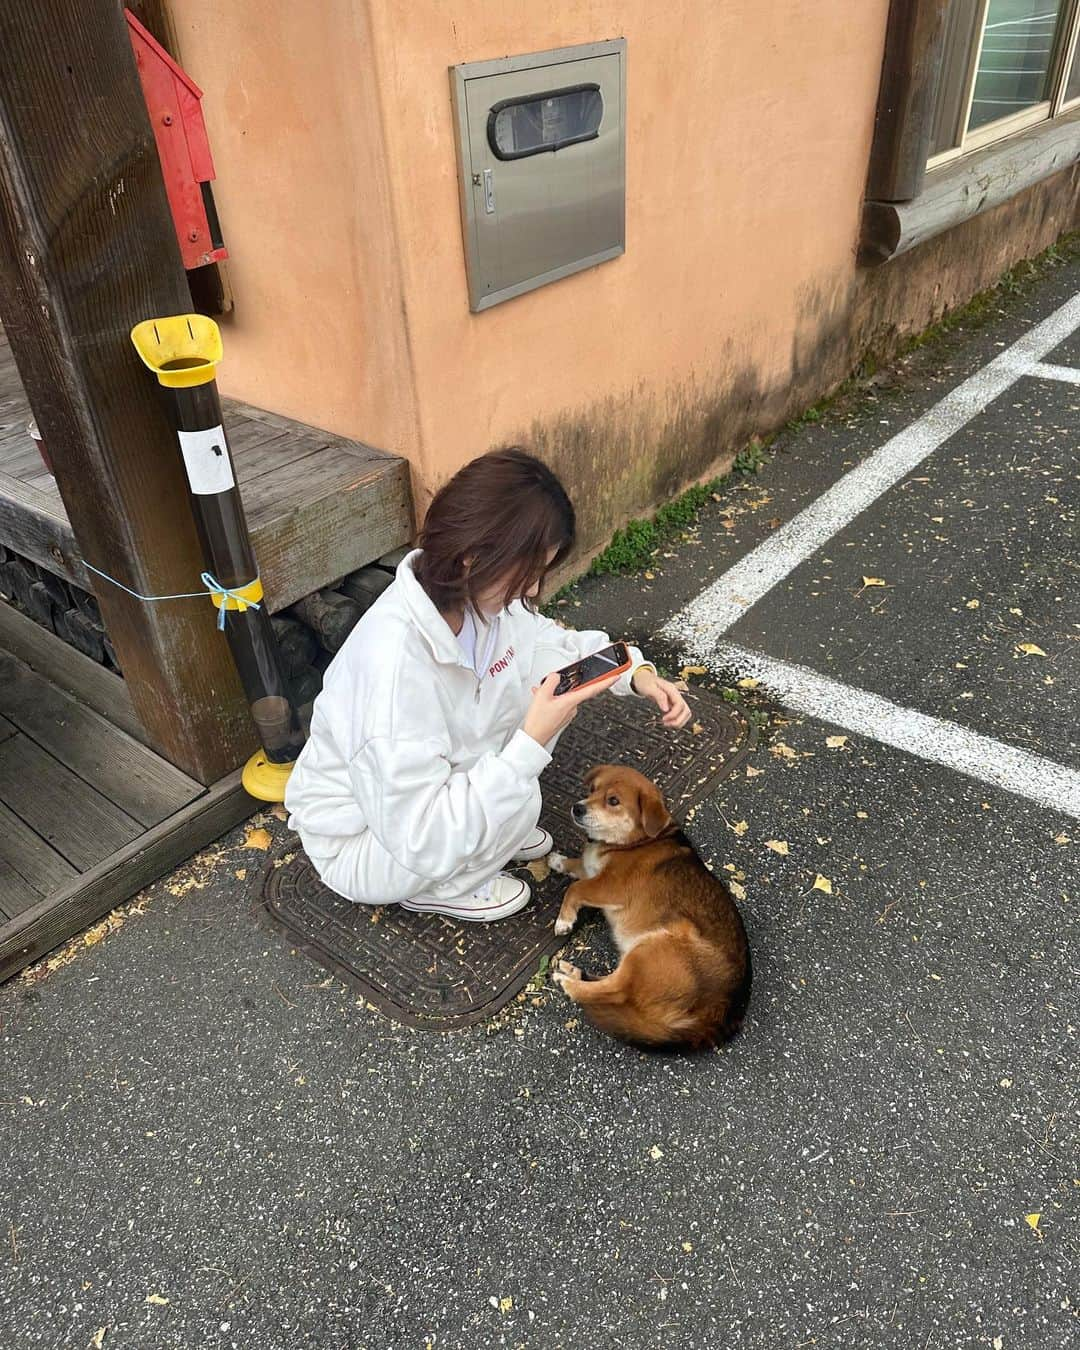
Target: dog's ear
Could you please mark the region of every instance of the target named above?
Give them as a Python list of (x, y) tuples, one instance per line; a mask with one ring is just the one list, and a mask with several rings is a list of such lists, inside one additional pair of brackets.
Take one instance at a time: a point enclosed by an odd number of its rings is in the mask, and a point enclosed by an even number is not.
[(654, 838), (671, 823), (672, 819), (659, 789), (651, 784), (641, 794), (641, 814), (642, 826), (649, 837)]
[(585, 775), (583, 781), (586, 791), (590, 793), (595, 790), (596, 779), (605, 766), (598, 764), (589, 769)]

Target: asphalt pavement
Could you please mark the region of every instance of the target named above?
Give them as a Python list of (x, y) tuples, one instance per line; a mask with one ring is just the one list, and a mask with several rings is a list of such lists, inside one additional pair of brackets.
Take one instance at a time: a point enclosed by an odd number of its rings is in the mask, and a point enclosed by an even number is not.
[[(386, 1020), (256, 922), (252, 906), (269, 855), (254, 844), (284, 840), (284, 826), (267, 813), (148, 890), (97, 940), (0, 988), (0, 1343), (5, 1347), (472, 1350), (492, 1346), (686, 1347), (1061, 1350), (1078, 1342), (1077, 1061), (1080, 820), (838, 726), (784, 710), (762, 686), (738, 691), (763, 722), (755, 759), (687, 824), (708, 862), (742, 887), (756, 978), (745, 1032), (722, 1050), (690, 1057), (638, 1053), (595, 1033), (555, 989), (532, 990), (489, 1025), (443, 1036), (409, 1031)], [(738, 622), (735, 641), (1076, 769), (1080, 640), (1077, 532), (1080, 385), (1025, 378), (801, 565)], [(1037, 286), (1002, 297), (1000, 310), (866, 382), (820, 418), (784, 433), (760, 474), (735, 481), (639, 575), (586, 580), (561, 608), (568, 619), (642, 640), (825, 488), (1080, 288), (1077, 261), (1046, 270)], [(578, 940), (587, 970), (612, 959), (595, 927)], [(1080, 370), (1080, 335), (1049, 358)], [(688, 678), (735, 685), (737, 669)]]

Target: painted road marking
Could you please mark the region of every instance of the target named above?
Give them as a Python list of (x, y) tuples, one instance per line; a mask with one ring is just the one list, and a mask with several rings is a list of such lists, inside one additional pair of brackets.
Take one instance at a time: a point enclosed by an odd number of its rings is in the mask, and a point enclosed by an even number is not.
[(756, 678), (786, 707), (870, 739), (875, 740), (1080, 819), (1080, 774), (1041, 756), (1008, 745), (951, 722), (909, 709), (876, 695), (833, 680), (801, 665), (785, 662), (724, 641), (709, 651), (709, 659), (720, 667)]
[(1050, 363), (1040, 362), (1034, 364), (1027, 373), (1034, 377), (1061, 381), (1080, 385), (1080, 368), (1067, 367)]
[(806, 667), (784, 662), (724, 641), (724, 634), (761, 598), (1024, 375), (1080, 382), (1078, 372), (1040, 360), (1080, 327), (1079, 293), (867, 458), (711, 584), (663, 626), (659, 634), (687, 657), (756, 677), (786, 706), (1080, 819), (1080, 774), (1055, 762), (823, 676)]
[(961, 384), (839, 480), (834, 485), (716, 580), (665, 625), (660, 634), (676, 643), (687, 642), (702, 649), (714, 643), (761, 598), (984, 409), (1080, 326), (1080, 293)]

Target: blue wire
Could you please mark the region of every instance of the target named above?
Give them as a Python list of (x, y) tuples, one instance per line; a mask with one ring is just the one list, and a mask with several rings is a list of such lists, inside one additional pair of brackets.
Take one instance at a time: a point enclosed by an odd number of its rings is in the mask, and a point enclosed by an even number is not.
[[(207, 594), (233, 599), (245, 607), (257, 610), (262, 609), (260, 604), (241, 595), (235, 590), (223, 587), (210, 572), (202, 572), (200, 579), (206, 589), (200, 592), (159, 595), (144, 595), (128, 587), (110, 575), (96, 568), (84, 560), (83, 564), (87, 570), (104, 579), (131, 596), (144, 603), (192, 598), (204, 599)], [(226, 606), (222, 604), (218, 608), (217, 626), (220, 631), (225, 629)]]

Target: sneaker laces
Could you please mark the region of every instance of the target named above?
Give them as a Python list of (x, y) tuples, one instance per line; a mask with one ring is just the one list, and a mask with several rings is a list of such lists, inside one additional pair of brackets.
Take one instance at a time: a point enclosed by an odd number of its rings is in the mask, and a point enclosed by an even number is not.
[(502, 875), (501, 872), (474, 890), (472, 894), (473, 898), (480, 900), (487, 900), (492, 898), (496, 882), (499, 880)]

